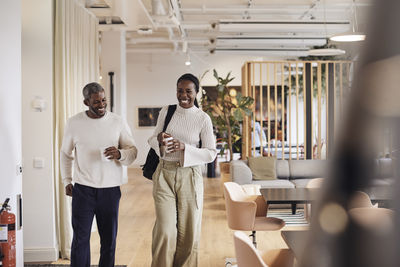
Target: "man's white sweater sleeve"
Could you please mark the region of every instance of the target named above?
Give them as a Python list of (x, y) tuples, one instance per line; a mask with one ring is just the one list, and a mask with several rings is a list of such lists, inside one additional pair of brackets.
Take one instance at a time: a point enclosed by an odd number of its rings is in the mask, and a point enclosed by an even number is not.
[(183, 167), (186, 167), (198, 165), (211, 162), (214, 160), (217, 154), (215, 137), (213, 133), (213, 129), (212, 122), (209, 116), (205, 114), (205, 119), (203, 125), (200, 135), (202, 145), (201, 149), (191, 145), (185, 144), (185, 150), (183, 154)]
[(121, 156), (119, 160), (123, 165), (127, 166), (133, 163), (137, 156), (137, 149), (129, 127), (125, 121), (124, 121), (120, 135), (119, 142), (119, 149)]
[(69, 125), (68, 121), (65, 127), (63, 139), (61, 148), (60, 153), (60, 171), (64, 186), (69, 185), (72, 181), (72, 174), (74, 155), (73, 153), (74, 147), (71, 130), (70, 127), (70, 123)]

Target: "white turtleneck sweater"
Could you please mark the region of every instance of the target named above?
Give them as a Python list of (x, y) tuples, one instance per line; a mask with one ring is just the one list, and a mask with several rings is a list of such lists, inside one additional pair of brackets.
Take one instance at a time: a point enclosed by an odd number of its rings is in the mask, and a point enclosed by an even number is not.
[[(125, 121), (118, 115), (108, 111), (103, 117), (95, 119), (88, 117), (85, 111), (69, 118), (66, 125), (60, 155), (60, 167), (64, 185), (67, 185), (73, 181), (80, 184), (96, 188), (102, 188), (119, 186), (126, 182), (123, 176), (123, 170), (122, 165), (129, 165), (136, 159), (137, 153), (137, 149), (129, 128)], [(113, 146), (119, 149), (121, 156), (120, 160), (115, 160), (103, 161), (101, 155), (105, 148)]]
[[(214, 160), (217, 154), (215, 137), (213, 133), (213, 126), (210, 118), (206, 113), (195, 106), (187, 109), (181, 107), (178, 105), (165, 132), (173, 136), (173, 138), (185, 143), (185, 150), (172, 153), (167, 153), (161, 158), (168, 161), (179, 161), (183, 167), (193, 166), (211, 162)], [(148, 141), (149, 144), (156, 152), (160, 156), (159, 144), (157, 139), (157, 135), (162, 132), (166, 116), (168, 110), (168, 106), (161, 108), (155, 130), (153, 134)], [(202, 147), (198, 148), (200, 139), (202, 143)]]

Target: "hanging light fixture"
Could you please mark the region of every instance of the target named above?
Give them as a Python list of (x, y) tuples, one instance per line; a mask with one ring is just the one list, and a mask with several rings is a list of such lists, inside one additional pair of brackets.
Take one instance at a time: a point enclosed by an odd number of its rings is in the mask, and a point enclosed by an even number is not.
[(185, 64), (186, 66), (190, 66), (191, 64), (191, 62), (189, 54), (187, 52), (186, 61), (185, 59)]
[(358, 28), (357, 18), (356, 9), (355, 0), (353, 0), (353, 5), (354, 19), (351, 32), (347, 32), (340, 34), (335, 35), (331, 37), (330, 36), (330, 40), (338, 42), (350, 42), (361, 41), (365, 40), (366, 35), (360, 32), (357, 32)]
[(311, 56), (330, 56), (343, 55), (345, 54), (345, 50), (333, 48), (323, 48), (319, 49), (311, 49), (308, 51), (308, 55)]
[[(308, 55), (311, 56), (334, 56), (341, 55), (345, 54), (345, 51), (341, 49), (332, 48), (326, 47), (323, 47), (319, 48), (311, 49), (308, 51)], [(326, 16), (325, 1), (323, 1), (324, 21), (324, 26), (325, 36), (327, 36), (326, 20)], [(328, 46), (328, 39), (327, 42), (325, 46)]]

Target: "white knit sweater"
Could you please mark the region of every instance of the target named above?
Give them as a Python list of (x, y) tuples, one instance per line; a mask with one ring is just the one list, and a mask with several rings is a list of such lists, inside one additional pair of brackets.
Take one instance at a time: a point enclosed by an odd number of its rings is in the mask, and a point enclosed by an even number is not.
[[(93, 119), (87, 116), (86, 112), (81, 112), (69, 119), (66, 125), (60, 155), (60, 167), (64, 185), (71, 183), (73, 181), (80, 184), (97, 188), (102, 188), (118, 186), (126, 182), (124, 179), (122, 165), (130, 165), (136, 158), (137, 154), (137, 150), (129, 128), (120, 116), (114, 113), (108, 112), (102, 117), (97, 119)], [(101, 155), (103, 149), (112, 146), (118, 148), (121, 154), (120, 160), (112, 160), (106, 161), (102, 160)]]
[[(193, 166), (211, 162), (215, 159), (217, 153), (216, 148), (216, 143), (211, 120), (207, 114), (195, 106), (187, 109), (181, 107), (178, 105), (165, 132), (172, 135), (176, 139), (184, 143), (185, 143), (185, 150), (166, 154), (161, 158), (168, 161), (180, 161), (183, 167)], [(161, 108), (154, 134), (147, 140), (150, 145), (156, 152), (160, 156), (159, 144), (157, 140), (157, 135), (162, 132), (166, 116), (168, 110), (168, 106)], [(202, 148), (198, 147), (201, 138)]]

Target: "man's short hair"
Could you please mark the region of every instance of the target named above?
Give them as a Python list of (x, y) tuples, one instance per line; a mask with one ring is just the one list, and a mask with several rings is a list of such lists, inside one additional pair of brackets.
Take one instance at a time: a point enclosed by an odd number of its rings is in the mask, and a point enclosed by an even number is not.
[(89, 100), (92, 94), (98, 93), (104, 91), (104, 89), (101, 85), (96, 82), (93, 82), (88, 84), (84, 87), (82, 92), (85, 100)]

